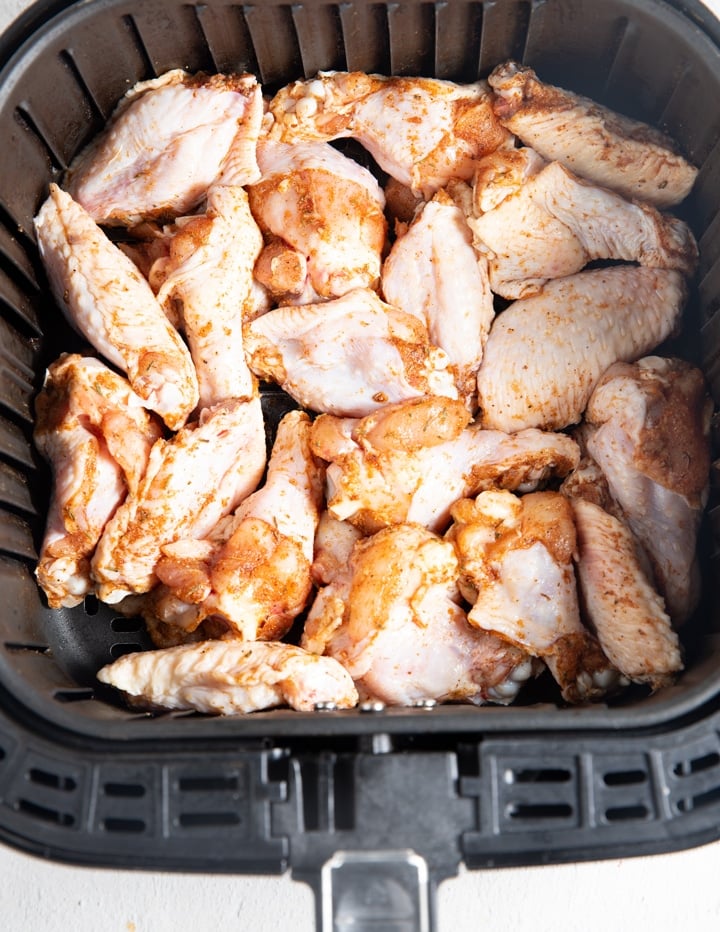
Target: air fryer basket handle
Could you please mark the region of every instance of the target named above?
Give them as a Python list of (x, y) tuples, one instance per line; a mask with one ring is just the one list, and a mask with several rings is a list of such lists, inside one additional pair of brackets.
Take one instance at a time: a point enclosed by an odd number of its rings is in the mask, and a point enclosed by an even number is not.
[(337, 851), (322, 867), (316, 893), (317, 928), (321, 932), (406, 932), (433, 932), (436, 927), (434, 911), (435, 899), (435, 885), (431, 880), (426, 860), (411, 850)]

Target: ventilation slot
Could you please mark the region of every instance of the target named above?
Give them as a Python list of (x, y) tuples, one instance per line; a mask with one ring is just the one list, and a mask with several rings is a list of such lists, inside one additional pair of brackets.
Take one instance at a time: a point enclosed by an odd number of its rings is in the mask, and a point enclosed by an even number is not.
[(36, 291), (38, 286), (32, 264), (29, 258), (35, 251), (35, 244), (33, 238), (23, 229), (18, 226), (0, 202), (0, 224), (2, 228), (0, 235), (4, 254), (23, 277), (24, 285), (29, 286)]
[(21, 467), (25, 472), (34, 471), (36, 465), (33, 458), (31, 442), (24, 431), (15, 424), (5, 418), (0, 417), (0, 453), (9, 461)]
[(241, 821), (240, 815), (236, 812), (231, 811), (219, 812), (208, 811), (204, 812), (187, 812), (179, 814), (178, 823), (181, 828), (191, 828), (214, 827), (239, 825)]
[(132, 799), (141, 798), (146, 795), (146, 788), (141, 784), (130, 784), (115, 782), (108, 782), (103, 785), (103, 792), (106, 796), (115, 798)]
[(482, 30), (483, 6), (477, 3), (453, 3), (446, 0), (439, 0), (434, 4), (435, 14), (435, 63), (434, 74), (436, 78), (468, 82), (476, 80), (478, 76), (477, 62)]
[(64, 827), (69, 827), (75, 824), (75, 818), (72, 814), (44, 806), (23, 798), (20, 798), (15, 806), (17, 810), (29, 816), (42, 821)]
[(499, 62), (511, 59), (523, 60), (530, 18), (530, 3), (521, 0), (514, 4), (514, 12), (511, 16), (507, 11), (511, 4), (487, 3), (483, 9), (482, 28), (478, 68), (478, 74), (485, 75)]
[(256, 74), (258, 69), (252, 49), (252, 44), (241, 8), (233, 5), (227, 6), (209, 6), (203, 3), (193, 9), (213, 63), (214, 69), (219, 72), (247, 72)]
[(347, 71), (364, 71), (370, 73), (388, 73), (390, 55), (387, 19), (383, 6), (379, 4), (362, 4), (345, 2), (340, 4), (339, 11), (342, 33), (342, 39)]
[(150, 55), (133, 16), (129, 14), (123, 17), (123, 21), (128, 33), (135, 48), (144, 62), (146, 74), (150, 77), (157, 77), (157, 73)]
[(53, 694), (53, 698), (57, 701), (64, 704), (70, 704), (94, 699), (94, 691), (89, 688), (78, 688), (74, 689), (56, 690)]
[(126, 617), (120, 616), (112, 619), (110, 625), (113, 631), (117, 633), (134, 633), (146, 630), (142, 619), (135, 617)]
[(113, 817), (108, 817), (102, 821), (101, 825), (104, 830), (113, 833), (137, 834), (144, 833), (147, 824), (142, 819), (136, 819)]
[(522, 784), (539, 783), (568, 783), (572, 778), (573, 774), (569, 770), (562, 768), (555, 768), (533, 769), (528, 768), (519, 770), (507, 770), (504, 775), (505, 782), (509, 784), (516, 783)]
[(66, 792), (72, 792), (78, 787), (75, 778), (63, 776), (37, 768), (33, 768), (28, 773), (28, 777), (31, 782), (41, 786)]
[(108, 115), (104, 114), (102, 107), (96, 98), (89, 84), (85, 79), (71, 51), (65, 49), (60, 52), (60, 59), (69, 71), (81, 90), (88, 105), (97, 124), (96, 132), (100, 130), (106, 121)]
[(48, 133), (47, 135), (36, 121), (32, 113), (25, 106), (18, 106), (15, 111), (16, 118), (20, 125), (34, 135), (43, 146), (49, 157), (53, 167), (56, 172), (62, 172), (66, 170), (68, 166), (57, 148), (53, 144)]
[(388, 4), (386, 8), (387, 12), (391, 72), (396, 75), (428, 74), (434, 66), (434, 35), (435, 31), (434, 10), (431, 5), (421, 4)]
[(510, 819), (518, 821), (523, 820), (533, 821), (538, 820), (544, 820), (567, 819), (573, 815), (573, 807), (567, 803), (512, 803), (507, 808), (507, 814)]
[(334, 799), (334, 827), (336, 831), (352, 831), (355, 827), (355, 761), (350, 757), (341, 757), (336, 761), (334, 769), (334, 784), (335, 788)]
[(602, 778), (605, 785), (611, 787), (634, 785), (641, 784), (647, 781), (648, 777), (645, 771), (638, 769), (633, 770), (615, 771), (607, 773)]
[(605, 811), (605, 819), (609, 822), (616, 822), (638, 820), (643, 820), (648, 818), (650, 814), (648, 808), (642, 804), (635, 804), (631, 805), (611, 807)]
[(680, 799), (677, 804), (677, 810), (682, 813), (687, 813), (695, 809), (702, 808), (713, 804), (720, 801), (720, 786), (718, 786), (688, 798)]
[(178, 782), (178, 788), (180, 792), (236, 792), (240, 786), (237, 777), (213, 776), (201, 776), (199, 777), (187, 777), (181, 778)]
[(26, 522), (6, 510), (0, 509), (0, 551), (10, 556), (28, 560), (34, 564), (38, 561), (30, 529)]
[(675, 763), (672, 770), (674, 775), (680, 777), (685, 777), (708, 770), (717, 766), (720, 762), (720, 753), (713, 751), (701, 756)]
[(301, 70), (301, 58), (291, 13), (288, 8), (260, 4), (243, 7), (245, 18), (254, 49), (260, 81), (271, 93), (287, 80), (287, 75), (299, 75)]
[(46, 645), (27, 643), (5, 642), (4, 646), (7, 651), (14, 652), (29, 652), (44, 655), (50, 654), (50, 648)]
[(135, 643), (116, 643), (111, 646), (110, 653), (113, 659), (117, 659), (124, 655), (136, 652), (141, 649), (142, 645)]
[(314, 76), (319, 70), (343, 70), (345, 66), (345, 57), (340, 45), (341, 28), (337, 8), (332, 6), (293, 4), (291, 8), (296, 35), (302, 61), (303, 74), (308, 78)]

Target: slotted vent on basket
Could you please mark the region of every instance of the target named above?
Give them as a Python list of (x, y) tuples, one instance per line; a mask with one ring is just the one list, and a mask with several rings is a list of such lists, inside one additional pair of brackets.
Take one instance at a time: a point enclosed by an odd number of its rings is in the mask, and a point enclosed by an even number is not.
[(86, 771), (81, 768), (31, 752), (26, 755), (24, 766), (18, 770), (5, 795), (5, 801), (13, 809), (34, 821), (64, 829), (77, 828), (81, 820), (86, 777)]
[[(716, 746), (711, 748), (708, 740), (704, 746), (699, 746), (683, 757), (674, 761), (670, 768), (673, 780), (673, 807), (678, 813), (683, 814), (708, 807), (720, 801), (720, 749)], [(717, 744), (717, 735), (708, 737), (716, 739), (713, 743)]]

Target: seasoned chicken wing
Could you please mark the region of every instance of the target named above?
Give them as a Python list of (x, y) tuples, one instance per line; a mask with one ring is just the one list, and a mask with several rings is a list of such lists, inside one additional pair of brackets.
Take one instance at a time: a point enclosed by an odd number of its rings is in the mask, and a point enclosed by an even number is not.
[(125, 655), (97, 672), (97, 679), (122, 691), (131, 705), (154, 709), (193, 710), (204, 713), (226, 715), (246, 713), (284, 705), (300, 711), (312, 711), (320, 703), (332, 704), (340, 708), (351, 708), (358, 702), (357, 692), (348, 673), (333, 659), (315, 655), (292, 645), (278, 642), (249, 642), (230, 639), (211, 641)]
[(386, 304), (370, 289), (356, 289), (340, 298), (318, 304), (279, 307), (245, 326), (245, 347), (250, 368), (259, 378), (275, 381), (303, 407), (344, 416), (364, 416), (388, 403), (430, 394), (456, 398), (457, 392), (446, 352), (429, 344), (427, 330), (419, 320)]
[(235, 513), (221, 520), (204, 540), (179, 540), (165, 545), (155, 571), (163, 585), (154, 590), (143, 607), (146, 620), (177, 626), (190, 633), (209, 617), (216, 628), (229, 630), (231, 634), (249, 640), (282, 638), (305, 605), (312, 589), (313, 544), (323, 497), (324, 470), (312, 455), (309, 445), (310, 419), (304, 412), (294, 411), (286, 414), (279, 423), (264, 485), (241, 502)]
[(187, 214), (203, 200), (210, 185), (217, 180), (225, 184), (244, 185), (256, 180), (259, 174), (255, 150), (261, 127), (263, 111), (261, 89), (253, 75), (190, 75), (180, 70), (173, 70), (156, 79), (140, 83), (130, 90), (121, 102), (106, 129), (73, 164), (69, 176), (69, 191), (98, 223), (132, 225), (153, 217), (168, 218)]
[(315, 454), (330, 463), (327, 472), (327, 504), (332, 516), (352, 523), (368, 533), (389, 525), (412, 521), (440, 532), (447, 526), (451, 506), (457, 499), (491, 488), (531, 488), (551, 474), (563, 476), (578, 464), (579, 447), (568, 436), (530, 429), (512, 435), (467, 425), (467, 411), (461, 402), (435, 398), (388, 406), (367, 418), (358, 420), (322, 415), (314, 422), (311, 441)]
[[(375, 288), (379, 282), (382, 254), (387, 232), (387, 225), (383, 211), (385, 200), (379, 184), (370, 172), (326, 143), (319, 142), (291, 145), (263, 139), (258, 150), (262, 178), (249, 188), (251, 209), (264, 234), (278, 237), (305, 259), (308, 282), (315, 294), (323, 298), (340, 297), (355, 288)], [(302, 291), (294, 285), (284, 291)]]
[(252, 316), (254, 306), (253, 287), (253, 268), (263, 246), (262, 235), (250, 212), (247, 195), (243, 187), (216, 185), (210, 189), (204, 214), (183, 218), (170, 240), (167, 258), (161, 258), (152, 265), (151, 276), (160, 285), (156, 296), (170, 315), (176, 311), (188, 341), (199, 384), (199, 406), (205, 408), (232, 398), (250, 398), (254, 391), (254, 380), (245, 361), (242, 334), (243, 318)]
[(617, 360), (633, 361), (653, 349), (678, 327), (686, 295), (685, 278), (677, 271), (628, 266), (585, 271), (569, 277), (548, 282), (541, 293), (517, 301), (495, 318), (478, 375), (478, 396), (483, 426), (511, 432), (530, 427), (560, 429), (579, 421), (594, 387), (605, 370)]
[(472, 236), (462, 211), (445, 192), (441, 191), (423, 206), (406, 233), (396, 240), (383, 266), (382, 289), (386, 301), (401, 310), (419, 317), (427, 327), (431, 342), (446, 352), (454, 373), (460, 397), (467, 399), (469, 407), (474, 408), (477, 372), (494, 313), (493, 297), (488, 278), (486, 259), (478, 255), (472, 245)]
[(39, 250), (57, 303), (93, 346), (113, 364), (126, 372), (133, 390), (142, 398), (145, 405), (160, 414), (169, 428), (176, 429), (182, 426), (198, 402), (197, 376), (188, 349), (164, 313), (150, 287), (133, 262), (108, 239), (85, 210), (55, 184), (50, 185), (50, 194), (35, 219)]
[(94, 590), (90, 575), (90, 558), (107, 522), (130, 490), (136, 489), (144, 473), (151, 447), (161, 433), (159, 425), (146, 410), (125, 379), (110, 370), (97, 359), (64, 354), (48, 368), (43, 388), (36, 400), (35, 444), (53, 467), (54, 488), (36, 574), (52, 608), (71, 607), (80, 603), (85, 595)]
[[(661, 213), (650, 205), (629, 201), (608, 189), (600, 188), (578, 178), (558, 162), (552, 162), (530, 177), (497, 206), (468, 220), (477, 249), (488, 256), (490, 281), (493, 291), (507, 298), (523, 297), (540, 290), (547, 280), (575, 274), (592, 260), (605, 259), (632, 261), (654, 268), (673, 268), (691, 276), (697, 260), (697, 247), (691, 231), (681, 220)], [(485, 198), (478, 187), (488, 175), (479, 171), (474, 193), (475, 204)], [(492, 159), (497, 166), (501, 152)]]
[(502, 145), (510, 145), (511, 137), (494, 116), (491, 95), (486, 81), (463, 85), (430, 78), (386, 77), (355, 72), (325, 72), (310, 80), (293, 82), (282, 89), (269, 104), (275, 123), (270, 132), (273, 137), (289, 143), (352, 137), (368, 149), (382, 169), (401, 183), (428, 197), (453, 178), (470, 179), (475, 160)]
[(391, 527), (354, 545), (347, 568), (320, 592), (307, 617), (302, 644), (319, 653), (324, 651), (347, 668), (362, 694), (396, 706), (425, 701), (510, 702), (535, 670), (527, 654), (494, 636), (471, 628), (461, 606), (457, 587), (458, 565), (453, 546), (416, 524)]
[(636, 557), (635, 544), (627, 527), (595, 503), (575, 498), (572, 503), (577, 531), (578, 553), (578, 577), (586, 612), (604, 651), (618, 670), (634, 682), (648, 683), (655, 689), (670, 684), (683, 665), (677, 635), (673, 630), (661, 598), (647, 579)]
[(451, 510), (454, 522), (449, 536), (456, 548), (459, 558), (463, 593), (473, 606), (468, 615), (471, 624), (496, 634), (545, 662), (561, 688), (563, 699), (574, 702), (598, 698), (618, 684), (619, 678), (593, 636), (581, 624), (572, 559), (575, 548), (575, 531), (571, 506), (561, 494), (554, 492), (531, 493), (520, 498), (507, 491), (489, 491), (456, 503)]
[(709, 435), (712, 406), (701, 371), (683, 360), (647, 356), (633, 365), (620, 363), (610, 367), (600, 380), (588, 402), (585, 442), (588, 452), (603, 471), (613, 498), (619, 505), (629, 527), (650, 558), (656, 582), (673, 622), (680, 623), (690, 616), (699, 599), (700, 577), (696, 554), (697, 536), (709, 489), (710, 452)]
[(155, 569), (164, 545), (183, 537), (204, 538), (223, 516), (233, 511), (242, 499), (255, 490), (263, 474), (266, 457), (264, 425), (259, 396), (247, 401), (233, 400), (205, 410), (199, 422), (186, 426), (169, 440), (160, 440), (152, 447), (146, 472), (136, 494), (129, 496), (107, 524), (92, 561), (92, 571), (100, 600), (113, 604), (129, 594), (148, 592), (157, 582)]
[(681, 202), (692, 188), (698, 170), (680, 155), (671, 139), (656, 129), (612, 111), (587, 98), (541, 82), (531, 68), (510, 61), (500, 65), (492, 72), (488, 80), (495, 94), (494, 112), (502, 124), (549, 161), (559, 161), (578, 175), (630, 198), (645, 200), (661, 209)]

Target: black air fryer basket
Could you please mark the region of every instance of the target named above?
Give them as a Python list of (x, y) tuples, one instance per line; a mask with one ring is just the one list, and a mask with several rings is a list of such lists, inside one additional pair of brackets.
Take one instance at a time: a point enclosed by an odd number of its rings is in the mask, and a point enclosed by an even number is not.
[(321, 69), (361, 70), (473, 81), (510, 56), (534, 67), (542, 79), (574, 90), (667, 130), (701, 169), (693, 193), (681, 210), (699, 240), (701, 261), (686, 316), (681, 352), (701, 363), (717, 400), (720, 390), (720, 25), (697, 0), (460, 0), (371, 2), (182, 0), (86, 0), (76, 3), (38, 3), (10, 28), (0, 43), (0, 617), (0, 838), (18, 848), (79, 864), (250, 873), (291, 871), (322, 888), (317, 915), (325, 921), (373, 876), (389, 918), (414, 917), (415, 927), (429, 927), (433, 886), (464, 863), (470, 868), (598, 858), (668, 851), (720, 837), (720, 631), (716, 601), (718, 515), (711, 506), (702, 535), (704, 602), (683, 635), (688, 667), (675, 686), (651, 696), (639, 688), (608, 705), (563, 709), (539, 690), (512, 707), (444, 707), (303, 713), (281, 710), (222, 720), (178, 713), (155, 717), (128, 710), (95, 682), (95, 671), (124, 652), (149, 646), (141, 623), (96, 606), (48, 611), (32, 576), (48, 503), (50, 476), (31, 445), (32, 404), (47, 364), (75, 340), (49, 297), (34, 243), (32, 220), (48, 188), (104, 123), (121, 95), (134, 83), (172, 69), (254, 72), (269, 89)]

